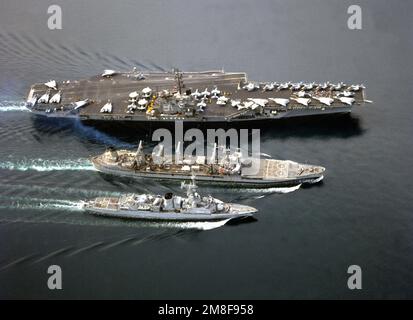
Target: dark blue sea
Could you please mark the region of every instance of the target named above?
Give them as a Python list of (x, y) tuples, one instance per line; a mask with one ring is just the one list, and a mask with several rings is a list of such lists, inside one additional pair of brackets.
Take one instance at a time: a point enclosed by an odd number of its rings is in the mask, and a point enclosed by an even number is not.
[[(413, 186), (412, 1), (358, 1), (362, 9), (362, 30), (350, 30), (347, 25), (349, 1), (300, 0), (286, 1), (177, 1), (140, 1), (124, 0), (54, 1), (62, 10), (62, 30), (49, 30), (47, 23), (50, 1), (1, 0), (0, 9), (0, 298), (34, 298), (241, 299), (319, 299), (413, 298)], [(367, 87), (366, 94), (375, 103), (354, 107), (352, 115), (250, 126), (261, 129), (261, 151), (277, 158), (321, 165), (328, 168), (323, 183), (286, 193), (269, 190), (205, 187), (203, 191), (224, 200), (254, 206), (260, 211), (255, 220), (221, 226), (208, 223), (155, 223), (109, 219), (87, 215), (79, 207), (80, 201), (99, 196), (114, 196), (132, 192), (180, 192), (179, 185), (155, 181), (130, 181), (103, 176), (94, 170), (87, 157), (103, 152), (108, 147), (135, 148), (140, 140), (150, 141), (150, 135), (141, 124), (127, 130), (112, 130), (74, 121), (48, 121), (36, 117), (25, 109), (24, 102), (31, 84), (51, 80), (81, 79), (101, 73), (103, 69), (130, 70), (135, 66), (142, 70), (169, 70), (175, 67), (190, 71), (217, 69), (247, 72), (250, 80), (299, 81), (363, 83)], [(63, 290), (50, 290), (47, 285), (49, 265), (59, 265), (62, 271)], [(348, 290), (349, 265), (359, 265), (362, 271), (362, 290)]]

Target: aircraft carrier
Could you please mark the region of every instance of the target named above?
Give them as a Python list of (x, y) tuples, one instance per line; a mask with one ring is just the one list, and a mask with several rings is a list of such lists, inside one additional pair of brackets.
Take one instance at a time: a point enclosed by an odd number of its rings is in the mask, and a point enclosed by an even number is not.
[(135, 69), (127, 72), (119, 72), (112, 70), (106, 70), (101, 74), (82, 80), (49, 81), (32, 85), (28, 94), (26, 106), (35, 114), (48, 117), (65, 118), (78, 118), (83, 121), (171, 122), (179, 121), (198, 123), (240, 122), (343, 113), (350, 113), (353, 106), (358, 106), (370, 101), (365, 99), (365, 89), (363, 85), (339, 83), (267, 82), (249, 81), (245, 72), (225, 72), (221, 70), (198, 72), (182, 72), (175, 70), (168, 72), (139, 71)]

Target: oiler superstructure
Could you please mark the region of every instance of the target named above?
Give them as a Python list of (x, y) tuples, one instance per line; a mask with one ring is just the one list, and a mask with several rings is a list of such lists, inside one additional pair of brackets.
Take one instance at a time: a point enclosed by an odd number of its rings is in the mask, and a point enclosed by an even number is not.
[(221, 184), (226, 186), (247, 187), (265, 187), (290, 186), (305, 183), (316, 183), (323, 179), (325, 168), (321, 166), (298, 163), (290, 160), (280, 160), (264, 158), (258, 156), (244, 157), (240, 150), (234, 151), (226, 149), (222, 157), (217, 156), (217, 146), (215, 145), (211, 157), (197, 156), (181, 157), (179, 144), (174, 156), (170, 155), (165, 155), (163, 145), (159, 146), (158, 150), (150, 154), (144, 154), (143, 149), (141, 141), (137, 151), (111, 149), (98, 156), (92, 157), (91, 160), (96, 169), (101, 172), (118, 176), (137, 178), (147, 178), (165, 180), (184, 180), (190, 178), (192, 174), (196, 174), (198, 182), (207, 182), (213, 184)]

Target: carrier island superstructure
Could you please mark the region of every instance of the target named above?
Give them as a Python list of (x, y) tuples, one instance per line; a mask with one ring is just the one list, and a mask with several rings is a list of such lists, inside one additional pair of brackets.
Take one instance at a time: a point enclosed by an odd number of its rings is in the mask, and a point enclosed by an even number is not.
[(246, 73), (240, 72), (225, 72), (221, 70), (198, 72), (183, 72), (175, 70), (168, 72), (152, 72), (133, 70), (126, 72), (119, 72), (112, 70), (105, 70), (102, 74), (81, 80), (49, 81), (32, 85), (28, 94), (26, 106), (34, 113), (46, 117), (77, 118), (84, 121), (171, 122), (179, 121), (194, 123), (240, 122), (343, 113), (349, 113), (353, 106), (359, 106), (369, 101), (365, 99), (365, 89), (362, 84), (299, 82), (261, 82), (248, 80)]

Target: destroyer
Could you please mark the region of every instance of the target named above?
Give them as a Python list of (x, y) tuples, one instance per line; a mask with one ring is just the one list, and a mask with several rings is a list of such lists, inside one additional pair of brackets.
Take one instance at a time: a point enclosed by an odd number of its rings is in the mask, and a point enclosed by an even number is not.
[(83, 208), (88, 212), (98, 215), (123, 218), (127, 218), (151, 220), (195, 221), (224, 220), (229, 219), (250, 217), (258, 211), (255, 208), (239, 204), (225, 203), (211, 196), (201, 197), (197, 191), (197, 187), (195, 183), (195, 179), (193, 176), (192, 183), (187, 184), (182, 183), (181, 187), (187, 189), (186, 197), (178, 196), (171, 193), (167, 193), (163, 196), (148, 194), (133, 194), (122, 196), (118, 198), (98, 198), (84, 203)]
[[(229, 149), (225, 151), (225, 155), (218, 159), (215, 145), (213, 153), (209, 160), (204, 156), (198, 156), (186, 157), (179, 161), (173, 161), (173, 157), (164, 154), (162, 144), (156, 153), (148, 154), (143, 153), (142, 141), (139, 146), (137, 151), (123, 150), (109, 150), (98, 156), (92, 157), (91, 160), (96, 169), (104, 173), (127, 177), (140, 178), (148, 178), (164, 180), (184, 180), (189, 178), (192, 174), (196, 174), (198, 181), (211, 183), (222, 184), (226, 186), (261, 187), (289, 186), (304, 183), (314, 183), (322, 180), (325, 168), (318, 166), (302, 164), (288, 160), (262, 159), (261, 157), (245, 159), (241, 151), (231, 152)], [(258, 161), (258, 170), (252, 170), (252, 161)], [(177, 155), (179, 149), (179, 145), (174, 159), (178, 159)]]
[(246, 74), (241, 72), (208, 71), (202, 72), (140, 72), (135, 69), (129, 72), (117, 72), (113, 70), (106, 70), (100, 75), (83, 80), (57, 82), (53, 80), (32, 85), (27, 98), (27, 107), (35, 114), (50, 117), (78, 118), (85, 121), (126, 121), (149, 122), (172, 122), (179, 120), (198, 123), (233, 122), (274, 119), (350, 112), (353, 105), (362, 105), (365, 101), (364, 85), (348, 85), (342, 82), (334, 84), (327, 82), (323, 83), (261, 82), (248, 81)]

